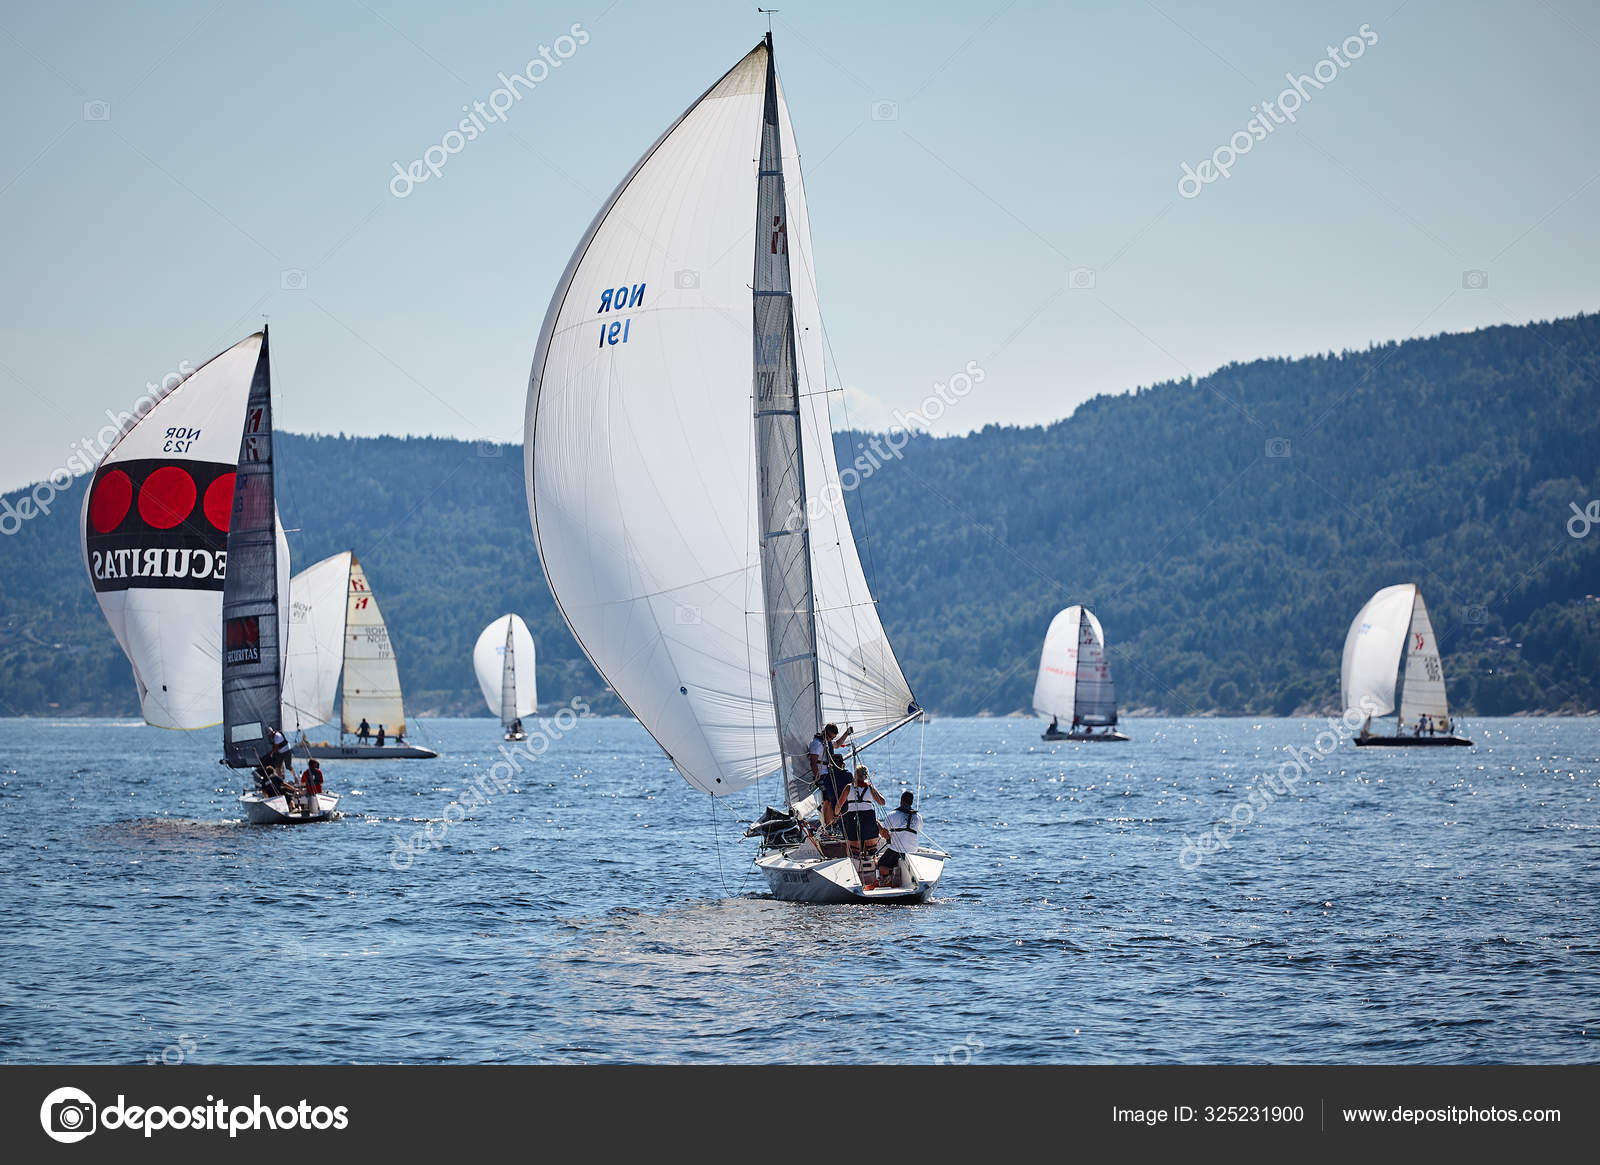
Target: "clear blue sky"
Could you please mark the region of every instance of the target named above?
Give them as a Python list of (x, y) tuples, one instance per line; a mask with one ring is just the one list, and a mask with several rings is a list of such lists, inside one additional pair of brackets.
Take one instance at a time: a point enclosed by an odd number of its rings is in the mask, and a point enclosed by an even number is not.
[[(804, 160), (825, 319), (857, 423), (916, 407), (934, 384), (976, 360), (985, 381), (941, 422), (943, 431), (1061, 418), (1083, 399), (1266, 355), (1294, 355), (1596, 309), (1600, 250), (1600, 135), (1596, 135), (1600, 9), (1568, 0), (1507, 4), (1415, 0), (1367, 5), (968, 2), (891, 5), (780, 0), (775, 44)], [(321, 0), (269, 5), (203, 1), (10, 6), (0, 17), (1, 392), (0, 489), (42, 477), (163, 373), (214, 354), (271, 318), (280, 426), (294, 431), (439, 434), (518, 440), (528, 367), (551, 289), (598, 204), (646, 145), (765, 30), (753, 3), (423, 3), (418, 0)], [(392, 163), (417, 160), (481, 100), (578, 22), (589, 40), (406, 199), (391, 196)], [(1178, 195), (1181, 163), (1198, 166), (1286, 86), (1367, 24), (1377, 40), (1194, 199)], [(1488, 287), (1462, 287), (1467, 269), (1488, 271)], [(1092, 269), (1094, 286), (1073, 286), (1072, 269)]]

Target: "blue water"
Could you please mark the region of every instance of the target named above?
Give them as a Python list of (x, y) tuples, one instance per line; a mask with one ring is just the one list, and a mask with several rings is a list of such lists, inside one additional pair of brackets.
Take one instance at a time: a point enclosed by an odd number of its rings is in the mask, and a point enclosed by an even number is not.
[[(925, 729), (928, 832), (954, 854), (934, 901), (918, 907), (801, 907), (769, 899), (737, 822), (760, 811), (759, 792), (714, 803), (685, 786), (634, 721), (585, 719), (463, 820), (446, 806), (497, 757), (498, 729), (491, 721), (430, 721), (419, 735), (445, 754), (440, 760), (327, 764), (330, 787), (346, 794), (342, 821), (269, 830), (242, 824), (214, 732), (179, 734), (113, 721), (0, 720), (0, 1059), (9, 1062), (907, 1062), (1595, 1062), (1600, 1057), (1600, 720), (1517, 719), (1473, 722), (1474, 750), (1358, 750), (1309, 720), (1133, 720), (1130, 745), (1042, 744), (1033, 720), (936, 720)], [(917, 781), (918, 728), (869, 753), (886, 795)], [(1311, 749), (1291, 794), (1253, 807), (1246, 790), (1288, 759), (1285, 747)], [(423, 839), (408, 868), (395, 842), (431, 825), (438, 849)], [(1184, 848), (1241, 806), (1240, 823), (1211, 832), (1214, 854)]]

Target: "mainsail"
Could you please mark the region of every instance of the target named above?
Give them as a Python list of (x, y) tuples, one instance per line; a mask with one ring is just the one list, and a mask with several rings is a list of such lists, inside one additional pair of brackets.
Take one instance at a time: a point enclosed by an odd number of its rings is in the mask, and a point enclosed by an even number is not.
[(246, 407), (242, 436), (239, 442), (227, 544), (227, 569), (222, 598), (222, 689), (224, 758), (231, 767), (251, 767), (270, 749), (270, 730), (278, 725), (281, 714), (281, 684), (280, 565), (287, 571), (287, 549), (280, 546), (275, 506), (272, 420), (268, 342), (263, 331)]
[(572, 257), (546, 314), (533, 364), (525, 420), (525, 471), (531, 522), (551, 591), (585, 653), (693, 787), (720, 796), (784, 769), (791, 803), (810, 781), (803, 751), (822, 720), (853, 724), (862, 735), (896, 727), (918, 710), (885, 635), (856, 550), (835, 463), (809, 225), (789, 114), (772, 62), (769, 37), (719, 80), (651, 147), (602, 208)]
[(1103, 630), (1096, 616), (1081, 605), (1073, 605), (1058, 613), (1049, 625), (1042, 650), (1033, 703), (1036, 714), (1070, 722), (1074, 720), (1086, 725), (1111, 725), (1117, 722), (1114, 688), (1105, 655)]
[(387, 628), (361, 563), (351, 553), (348, 583), (348, 602), (343, 654), (344, 669), (341, 710), (342, 733), (356, 733), (363, 719), (373, 726), (382, 725), (391, 739), (405, 734), (404, 705), (397, 664)]
[(512, 613), (498, 618), (481, 631), (474, 648), (473, 659), (474, 671), (489, 710), (500, 718), (503, 726), (508, 727), (513, 720), (536, 714), (538, 706), (535, 678), (535, 649), (532, 637), (524, 621)]
[(344, 664), (347, 599), (353, 554), (345, 550), (321, 560), (291, 577), (289, 589), (289, 610), (284, 672), (282, 726), (287, 733), (332, 721), (340, 674)]
[(1381, 717), (1396, 713), (1401, 724), (1415, 724), (1420, 716), (1427, 715), (1439, 722), (1449, 722), (1442, 665), (1434, 632), (1420, 591), (1415, 584), (1398, 584), (1378, 591), (1359, 612), (1347, 635), (1341, 670), (1342, 699), (1346, 709), (1363, 716)]
[(265, 334), (256, 333), (215, 357), (165, 392), (141, 418), (128, 417), (122, 433), (97, 467), (80, 514), (81, 551), (100, 608), (131, 664), (145, 721), (159, 727), (188, 730), (215, 725), (223, 718), (218, 682), (224, 580), (228, 573), (228, 536), (240, 435), (254, 375), (265, 359)]
[(506, 633), (503, 651), (502, 683), (500, 697), (500, 719), (503, 727), (509, 730), (517, 717), (516, 710), (517, 699), (516, 688), (516, 656), (514, 638), (514, 630), (512, 622), (508, 619), (506, 623)]

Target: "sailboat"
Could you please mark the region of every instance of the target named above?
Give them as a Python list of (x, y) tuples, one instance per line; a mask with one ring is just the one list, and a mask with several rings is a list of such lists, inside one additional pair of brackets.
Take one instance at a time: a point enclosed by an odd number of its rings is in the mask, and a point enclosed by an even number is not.
[(949, 854), (923, 845), (880, 884), (870, 860), (854, 860), (840, 843), (806, 833), (805, 820), (818, 803), (806, 749), (826, 720), (856, 728), (863, 749), (922, 716), (884, 632), (840, 498), (823, 361), (823, 338), (806, 205), (788, 108), (776, 77), (770, 33), (657, 139), (607, 200), (573, 254), (546, 313), (533, 362), (525, 418), (525, 475), (531, 522), (546, 578), (563, 616), (590, 660), (692, 788), (721, 797), (780, 773), (789, 829), (765, 831), (756, 864), (778, 899), (824, 902), (921, 901), (933, 890)]
[[(297, 756), (333, 759), (392, 759), (437, 757), (436, 751), (404, 742), (406, 723), (397, 664), (388, 631), (363, 566), (351, 550), (328, 556), (292, 577), (289, 585), (290, 610), (284, 679), (282, 723), (285, 733), (299, 733), (293, 750)], [(341, 695), (339, 743), (307, 741), (305, 727), (332, 721), (336, 694)], [(387, 742), (381, 747), (360, 738), (361, 724), (366, 723), (374, 735), (382, 727)], [(335, 692), (342, 674), (342, 691)]]
[[(1126, 741), (1130, 738), (1118, 730), (1115, 693), (1106, 658), (1103, 630), (1096, 616), (1082, 605), (1071, 605), (1058, 613), (1047, 628), (1033, 700), (1035, 714), (1052, 718), (1041, 738), (1047, 741)], [(1064, 732), (1059, 725), (1064, 718), (1069, 726)]]
[(521, 741), (528, 736), (522, 725), (522, 717), (536, 715), (538, 706), (535, 676), (535, 649), (531, 635), (524, 621), (516, 614), (508, 614), (496, 620), (483, 630), (475, 644), (473, 660), (475, 673), (489, 710), (500, 718), (505, 741)]
[(259, 787), (239, 797), (248, 819), (255, 824), (297, 824), (328, 819), (336, 809), (340, 795), (326, 793), (290, 794), (274, 791), (263, 783), (266, 756), (271, 752), (273, 731), (281, 722), (283, 665), (285, 577), (288, 573), (288, 551), (277, 531), (268, 337), (263, 328), (250, 385), (238, 450), (227, 537), (227, 567), (222, 596), (222, 651), (223, 762), (230, 767), (255, 770)]
[[(1434, 631), (1418, 585), (1406, 583), (1380, 589), (1363, 607), (1349, 628), (1343, 654), (1340, 685), (1347, 716), (1366, 717), (1355, 742), (1359, 746), (1469, 746), (1473, 742), (1459, 734), (1449, 715), (1442, 664)], [(1393, 733), (1372, 733), (1372, 719), (1396, 716)]]

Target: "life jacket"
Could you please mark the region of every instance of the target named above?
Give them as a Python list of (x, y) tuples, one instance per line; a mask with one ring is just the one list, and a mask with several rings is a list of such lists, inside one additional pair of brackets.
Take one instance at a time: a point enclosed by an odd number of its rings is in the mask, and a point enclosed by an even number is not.
[(853, 782), (849, 787), (846, 805), (846, 812), (873, 812), (874, 804), (869, 787), (865, 786), (858, 786)]

